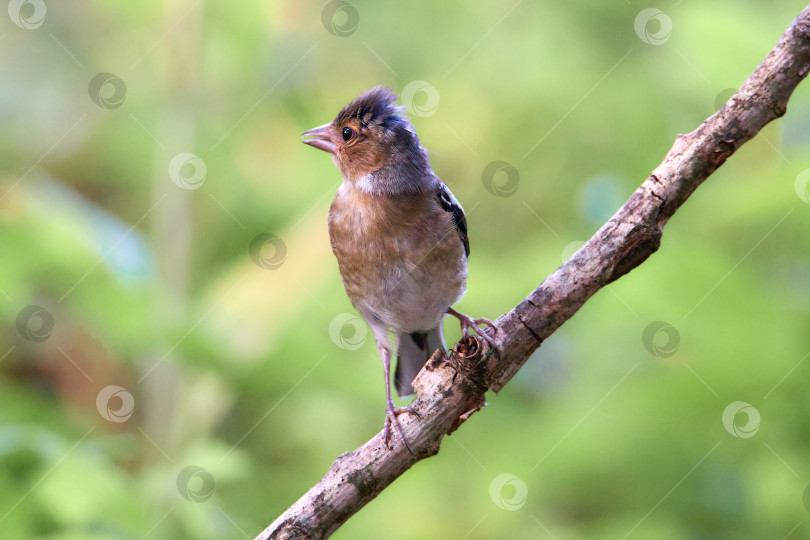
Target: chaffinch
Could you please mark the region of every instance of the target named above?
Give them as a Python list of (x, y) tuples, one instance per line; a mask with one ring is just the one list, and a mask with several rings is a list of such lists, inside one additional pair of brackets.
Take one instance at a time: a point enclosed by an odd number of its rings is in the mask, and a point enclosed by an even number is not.
[[(494, 327), (487, 319), (473, 319), (451, 308), (466, 293), (467, 261), (470, 251), (465, 214), (450, 190), (431, 168), (427, 152), (421, 145), (414, 128), (403, 114), (403, 107), (394, 105), (397, 97), (389, 88), (378, 86), (364, 92), (341, 110), (332, 122), (305, 132), (304, 143), (330, 153), (343, 178), (329, 211), (328, 226), (332, 249), (337, 259), (344, 288), (351, 302), (371, 328), (384, 369), (386, 394), (386, 416), (384, 426), (384, 439), (388, 444), (391, 426), (395, 426), (408, 447), (397, 416), (411, 409), (394, 407), (390, 389), (390, 362), (394, 351), (398, 356), (394, 377), (397, 393), (402, 397), (413, 393), (412, 381), (436, 349), (445, 350), (441, 323), (446, 313), (460, 319), (463, 336), (467, 337), (470, 328), (494, 345), (478, 324)], [(394, 348), (389, 341), (389, 329), (394, 334)]]

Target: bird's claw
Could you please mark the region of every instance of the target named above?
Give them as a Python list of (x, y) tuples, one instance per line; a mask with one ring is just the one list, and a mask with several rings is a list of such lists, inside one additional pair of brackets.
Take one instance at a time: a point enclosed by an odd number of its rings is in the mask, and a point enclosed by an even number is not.
[(409, 407), (395, 407), (390, 400), (386, 408), (386, 416), (383, 429), (383, 433), (385, 445), (389, 447), (391, 428), (392, 424), (398, 433), (408, 451), (413, 455), (413, 452), (410, 447), (398, 419), (399, 414), (409, 413), (413, 414), (420, 418), (422, 417), (419, 413)]
[[(469, 338), (469, 329), (471, 328), (492, 347), (496, 347), (494, 340), (487, 334), (487, 330), (492, 329), (497, 333), (498, 329), (496, 325), (493, 322), (486, 318), (480, 318), (474, 319), (467, 315), (459, 312), (449, 307), (448, 313), (459, 319), (461, 327), (462, 335), (465, 339)], [(484, 330), (478, 325), (485, 325), (490, 328)]]

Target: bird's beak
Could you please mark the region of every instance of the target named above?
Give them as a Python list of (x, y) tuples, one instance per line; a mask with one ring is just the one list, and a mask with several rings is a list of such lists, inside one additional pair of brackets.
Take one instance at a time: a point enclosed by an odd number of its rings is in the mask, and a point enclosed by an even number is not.
[(337, 147), (335, 143), (331, 141), (331, 124), (326, 124), (312, 129), (302, 134), (302, 137), (312, 137), (302, 141), (304, 143), (319, 149), (335, 154)]

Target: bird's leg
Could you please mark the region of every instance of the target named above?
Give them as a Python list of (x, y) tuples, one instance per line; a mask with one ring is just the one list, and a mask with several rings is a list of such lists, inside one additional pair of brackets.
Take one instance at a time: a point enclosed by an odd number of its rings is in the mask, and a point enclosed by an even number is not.
[(481, 329), (479, 325), (485, 325), (493, 329), (497, 332), (497, 328), (493, 322), (485, 318), (472, 319), (470, 316), (459, 312), (450, 307), (449, 306), (447, 313), (459, 319), (461, 327), (462, 334), (465, 339), (469, 337), (469, 328), (474, 329), (477, 334), (486, 341), (487, 341), (490, 346), (495, 347), (495, 343), (493, 339), (487, 335), (485, 330)]
[(391, 351), (389, 346), (377, 339), (378, 352), (383, 362), (385, 379), (386, 399), (386, 416), (383, 429), (384, 441), (387, 447), (390, 439), (391, 426), (394, 426), (401, 438), (407, 450), (413, 455), (412, 451), (405, 436), (404, 432), (398, 420), (398, 416), (406, 412), (414, 412), (408, 407), (395, 407), (391, 393), (390, 378)]

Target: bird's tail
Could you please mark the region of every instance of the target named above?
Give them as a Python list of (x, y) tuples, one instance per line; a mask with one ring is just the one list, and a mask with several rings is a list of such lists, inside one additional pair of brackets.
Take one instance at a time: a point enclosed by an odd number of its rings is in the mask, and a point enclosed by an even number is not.
[(412, 382), (416, 376), (436, 349), (445, 350), (441, 323), (435, 328), (425, 332), (416, 332), (408, 334), (402, 334), (399, 339), (397, 363), (394, 376), (395, 387), (398, 395), (402, 398), (413, 394)]

